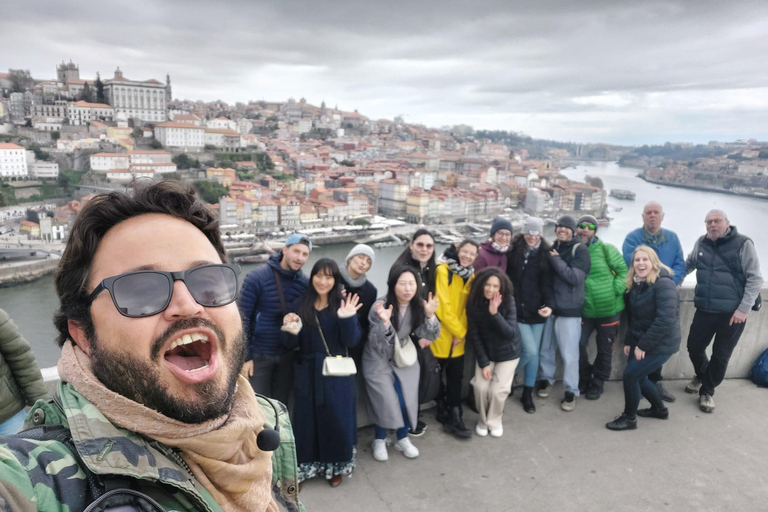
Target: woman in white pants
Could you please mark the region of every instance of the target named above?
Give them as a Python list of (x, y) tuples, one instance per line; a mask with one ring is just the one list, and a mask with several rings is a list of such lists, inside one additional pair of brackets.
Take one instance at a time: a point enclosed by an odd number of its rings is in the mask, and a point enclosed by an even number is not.
[(484, 437), (490, 432), (491, 436), (499, 437), (503, 434), (502, 415), (505, 401), (511, 390), (515, 372), (521, 352), (521, 337), (517, 324), (512, 282), (502, 271), (495, 267), (487, 267), (476, 274), (467, 303), (467, 313), (468, 321), (467, 342), (474, 343), (477, 359), (475, 375), (472, 381), (479, 418), (475, 433)]

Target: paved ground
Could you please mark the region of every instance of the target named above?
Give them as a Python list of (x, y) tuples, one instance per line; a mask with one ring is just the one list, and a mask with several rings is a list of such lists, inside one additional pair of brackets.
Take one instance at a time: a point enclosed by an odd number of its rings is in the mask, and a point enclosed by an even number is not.
[[(494, 511), (617, 512), (630, 511), (717, 512), (735, 510), (747, 512), (768, 510), (768, 389), (759, 389), (747, 380), (729, 380), (717, 389), (715, 414), (705, 414), (699, 410), (697, 396), (684, 394), (685, 381), (667, 381), (668, 388), (677, 396), (668, 421), (640, 418), (637, 431), (611, 432), (603, 427), (623, 410), (623, 395), (620, 382), (609, 382), (602, 398), (594, 403), (579, 397), (576, 410), (568, 414), (559, 408), (562, 389), (558, 383), (549, 399), (536, 399), (537, 413), (528, 415), (520, 407), (518, 390), (506, 403), (503, 438), (477, 437), (462, 442), (442, 432), (431, 410), (423, 413), (429, 427), (424, 437), (412, 439), (421, 452), (419, 459), (407, 460), (401, 453), (390, 448), (390, 461), (377, 463), (371, 456), (372, 427), (360, 429), (357, 470), (335, 490), (321, 480), (305, 481), (300, 497), (309, 512), (338, 511)], [(468, 426), (475, 428), (476, 414), (465, 411)]]

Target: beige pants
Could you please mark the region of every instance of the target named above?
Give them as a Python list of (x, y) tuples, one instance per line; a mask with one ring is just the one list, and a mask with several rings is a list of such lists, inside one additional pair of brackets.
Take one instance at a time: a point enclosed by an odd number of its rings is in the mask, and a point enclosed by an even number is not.
[(476, 366), (475, 375), (471, 381), (474, 390), (475, 404), (479, 413), (478, 425), (492, 430), (502, 427), (502, 417), (505, 401), (511, 390), (512, 384), (519, 359), (497, 363), (491, 362), (489, 366), (493, 375), (490, 381), (484, 378), (480, 367)]

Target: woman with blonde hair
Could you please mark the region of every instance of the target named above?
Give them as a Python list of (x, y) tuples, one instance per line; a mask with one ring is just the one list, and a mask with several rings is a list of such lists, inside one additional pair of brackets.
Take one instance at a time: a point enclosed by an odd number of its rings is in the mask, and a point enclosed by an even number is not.
[[(646, 245), (641, 245), (634, 250), (627, 279), (627, 290), (625, 294), (626, 308), (629, 320), (625, 343), (624, 352), (629, 358), (623, 377), (625, 400), (624, 412), (605, 427), (611, 430), (628, 430), (637, 428), (636, 416), (667, 419), (669, 415), (657, 387), (648, 379), (648, 375), (662, 366), (679, 348), (681, 336), (680, 330), (678, 293), (670, 268), (661, 263), (655, 251)], [(651, 408), (638, 410), (641, 395), (650, 401)]]

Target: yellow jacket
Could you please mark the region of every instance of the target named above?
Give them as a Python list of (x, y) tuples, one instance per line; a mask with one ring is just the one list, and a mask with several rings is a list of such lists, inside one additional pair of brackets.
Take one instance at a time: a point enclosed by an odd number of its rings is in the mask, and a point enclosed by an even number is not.
[[(441, 327), (439, 338), (432, 343), (430, 347), (434, 356), (439, 358), (458, 357), (464, 355), (465, 349), (465, 338), (467, 330), (466, 304), (473, 276), (465, 284), (461, 277), (454, 275), (449, 285), (449, 274), (451, 273), (447, 264), (439, 263), (436, 270), (436, 292), (439, 303), (436, 315), (440, 321)], [(453, 337), (460, 338), (461, 342), (450, 352)]]

